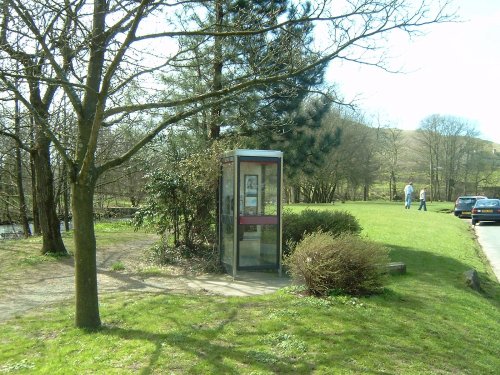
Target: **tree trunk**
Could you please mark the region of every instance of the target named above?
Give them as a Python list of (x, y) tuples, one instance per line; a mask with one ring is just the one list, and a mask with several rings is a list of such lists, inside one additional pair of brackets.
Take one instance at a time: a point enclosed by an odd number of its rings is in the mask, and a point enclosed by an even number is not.
[(17, 184), (18, 196), (20, 216), (20, 221), (23, 228), (23, 234), (26, 238), (31, 236), (31, 231), (29, 225), (27, 213), (27, 208), (25, 196), (24, 191), (22, 170), (22, 166), (21, 151), (19, 147), (16, 147), (16, 161), (17, 167), (16, 165), (17, 171), (16, 176)]
[(30, 138), (31, 142), (30, 163), (31, 180), (32, 202), (32, 206), (33, 228), (33, 234), (37, 236), (41, 234), (41, 227), (39, 217), (38, 199), (37, 194), (36, 180), (35, 159), (35, 153), (34, 149), (35, 139), (35, 128), (33, 116), (30, 116)]
[(42, 245), (41, 254), (51, 253), (56, 254), (67, 254), (60, 232), (60, 222), (56, 214), (53, 187), (53, 174), (51, 169), (50, 158), (49, 142), (45, 135), (41, 133), (36, 136), (34, 155), (34, 161), (36, 180), (37, 201), (40, 224), (42, 232)]
[(63, 198), (64, 222), (66, 232), (70, 230), (69, 222), (70, 220), (69, 209), (70, 211), (70, 201), (67, 171), (67, 166), (64, 162), (63, 167), (63, 171), (62, 175), (63, 183), (63, 192), (62, 190)]
[(76, 308), (75, 323), (78, 328), (95, 329), (100, 327), (101, 323), (99, 314), (96, 257), (96, 243), (93, 219), (93, 196), (95, 188), (95, 182), (90, 182), (84, 184), (72, 181), (72, 192), (71, 196), (74, 231), (75, 259), (75, 284)]
[(397, 195), (396, 180), (395, 172), (393, 171), (391, 171), (390, 184), (390, 201), (394, 200), (395, 199)]
[[(23, 229), (23, 234), (25, 238), (31, 236), (31, 231), (29, 225), (27, 212), (27, 208), (25, 196), (23, 183), (22, 162), (22, 156), (20, 147), (16, 144), (16, 151), (15, 149), (16, 159), (16, 184), (17, 184), (20, 219)], [(20, 123), (19, 108), (19, 104), (17, 100), (15, 100), (15, 133), (18, 138), (20, 138)]]
[(299, 185), (297, 184), (293, 186), (292, 195), (292, 203), (300, 203), (300, 192), (301, 190)]
[(32, 205), (33, 227), (33, 234), (37, 236), (41, 234), (41, 230), (39, 218), (38, 202), (36, 188), (36, 176), (34, 160), (34, 155), (30, 153), (30, 161), (31, 177), (32, 199)]

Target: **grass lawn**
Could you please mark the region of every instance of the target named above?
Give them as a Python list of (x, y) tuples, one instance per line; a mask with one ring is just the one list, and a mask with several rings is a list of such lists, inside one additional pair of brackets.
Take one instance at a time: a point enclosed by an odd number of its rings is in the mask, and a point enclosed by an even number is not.
[[(472, 231), (467, 223), (446, 212), (452, 209), (452, 204), (429, 203), (427, 212), (404, 210), (402, 204), (357, 202), (331, 205), (314, 205), (318, 209), (337, 209), (349, 211), (358, 218), (363, 228), (362, 235), (390, 247), (392, 260), (406, 262), (408, 271), (406, 275), (391, 277), (384, 294), (367, 298), (354, 298), (339, 296), (323, 300), (295, 295), (290, 288), (271, 295), (255, 297), (230, 297), (162, 294), (134, 294), (126, 293), (101, 295), (101, 316), (105, 327), (97, 332), (91, 333), (73, 328), (73, 307), (71, 302), (25, 315), (0, 324), (0, 373), (95, 374), (408, 374), (497, 374), (500, 367), (500, 287), (481, 256)], [(465, 287), (461, 273), (474, 267), (479, 272), (484, 291), (479, 293)], [(33, 246), (28, 240), (16, 242), (17, 251), (8, 255), (14, 259), (21, 253), (24, 258)], [(13, 263), (6, 270), (0, 264), (1, 277), (8, 277), (14, 263), (21, 267), (37, 267), (37, 262)], [(98, 241), (107, 241), (107, 232), (98, 228)], [(307, 206), (297, 205), (290, 208), (299, 211)], [(0, 241), (0, 254), (6, 250)], [(122, 240), (130, 239), (131, 233)]]

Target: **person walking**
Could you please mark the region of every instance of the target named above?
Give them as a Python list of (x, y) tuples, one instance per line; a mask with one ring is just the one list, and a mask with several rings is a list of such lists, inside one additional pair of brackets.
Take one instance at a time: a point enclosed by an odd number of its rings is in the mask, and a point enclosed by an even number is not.
[(413, 192), (414, 191), (412, 182), (410, 182), (405, 186), (404, 190), (405, 198), (405, 209), (410, 209), (411, 204), (412, 200), (412, 196)]
[(424, 188), (420, 190), (420, 205), (418, 209), (419, 210), (424, 209), (424, 211), (427, 211), (426, 204), (426, 189), (424, 186)]

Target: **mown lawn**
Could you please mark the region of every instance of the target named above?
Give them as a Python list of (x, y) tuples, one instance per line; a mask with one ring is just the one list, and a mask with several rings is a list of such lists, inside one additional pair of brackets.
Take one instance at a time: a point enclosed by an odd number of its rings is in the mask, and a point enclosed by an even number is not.
[[(466, 222), (446, 213), (447, 204), (429, 204), (429, 211), (406, 210), (398, 203), (354, 203), (314, 206), (319, 209), (339, 209), (351, 212), (358, 218), (363, 228), (362, 235), (390, 247), (392, 260), (406, 262), (408, 271), (406, 275), (392, 276), (384, 294), (367, 298), (336, 297), (324, 300), (295, 295), (292, 288), (268, 296), (252, 297), (234, 297), (158, 294), (134, 294), (124, 293), (101, 296), (101, 313), (104, 326), (101, 331), (91, 333), (76, 329), (72, 326), (74, 313), (71, 303), (35, 312), (0, 324), (0, 372), (10, 373), (91, 374), (338, 374), (497, 374), (500, 367), (500, 286), (492, 277), (491, 271), (483, 261), (472, 232)], [(461, 273), (474, 267), (480, 274), (484, 292), (478, 293), (464, 286)], [(290, 207), (296, 211), (305, 207), (301, 205)]]

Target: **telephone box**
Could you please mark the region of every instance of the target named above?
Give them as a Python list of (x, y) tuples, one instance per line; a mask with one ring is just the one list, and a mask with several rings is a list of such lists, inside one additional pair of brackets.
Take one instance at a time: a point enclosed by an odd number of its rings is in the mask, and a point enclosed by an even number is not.
[(220, 259), (227, 272), (235, 276), (238, 270), (277, 270), (281, 275), (282, 241), (282, 223), (281, 219), (282, 211), (281, 198), (283, 161), (283, 153), (279, 151), (237, 149), (224, 154), (222, 161), (222, 169), (219, 193), (219, 241)]

